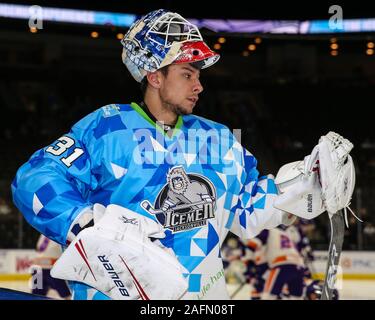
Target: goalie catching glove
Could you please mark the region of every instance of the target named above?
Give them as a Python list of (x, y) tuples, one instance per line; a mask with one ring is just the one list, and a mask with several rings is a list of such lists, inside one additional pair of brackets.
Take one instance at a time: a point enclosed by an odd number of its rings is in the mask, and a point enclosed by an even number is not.
[(155, 221), (118, 205), (110, 204), (102, 215), (105, 207), (94, 205), (94, 217), (96, 221), (95, 210), (99, 211), (100, 220), (93, 225), (83, 230), (79, 233), (55, 264), (51, 271), (52, 277), (68, 280), (82, 282), (98, 290), (113, 299), (128, 300), (180, 299), (187, 290), (187, 283), (182, 274), (182, 268), (176, 257), (167, 249), (155, 244), (150, 238), (161, 238), (165, 236), (162, 226)]
[(333, 132), (330, 132), (326, 135), (321, 137), (318, 144), (313, 150), (311, 155), (305, 157), (303, 161), (298, 161), (284, 165), (279, 171), (276, 177), (275, 182), (278, 187), (280, 193), (275, 200), (274, 206), (279, 209), (288, 212), (305, 219), (312, 219), (326, 211), (333, 214), (340, 210), (349, 206), (355, 183), (355, 170), (352, 158), (349, 154), (354, 145), (348, 140)]
[(333, 132), (331, 132), (324, 136), (320, 139), (319, 148), (320, 173), (322, 189), (322, 195), (326, 210), (331, 214), (333, 214), (342, 209), (348, 207), (354, 190), (355, 182), (355, 170), (352, 158), (349, 154), (353, 147), (353, 144), (348, 140)]

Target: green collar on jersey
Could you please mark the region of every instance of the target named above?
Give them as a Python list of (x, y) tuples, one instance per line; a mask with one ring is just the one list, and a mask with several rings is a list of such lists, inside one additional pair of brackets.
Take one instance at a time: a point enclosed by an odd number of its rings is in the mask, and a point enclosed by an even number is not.
[[(160, 126), (156, 124), (154, 120), (152, 120), (142, 108), (137, 103), (133, 102), (130, 105), (136, 112), (140, 114), (140, 116), (141, 116), (159, 131), (163, 133), (164, 135), (168, 137), (168, 135)], [(173, 130), (172, 138), (177, 133), (182, 126), (183, 123), (182, 116), (179, 115), (175, 126)]]

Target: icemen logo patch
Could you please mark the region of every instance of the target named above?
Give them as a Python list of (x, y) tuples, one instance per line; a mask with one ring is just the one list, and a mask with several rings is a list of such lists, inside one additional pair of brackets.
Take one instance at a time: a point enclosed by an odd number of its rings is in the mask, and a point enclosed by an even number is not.
[(216, 203), (216, 193), (213, 184), (206, 178), (197, 174), (187, 174), (181, 166), (171, 168), (167, 175), (167, 183), (159, 193), (153, 207), (150, 202), (146, 200), (141, 203), (142, 207), (148, 212), (154, 215), (163, 226), (175, 232), (183, 231), (206, 225), (208, 219), (214, 218), (214, 211)]

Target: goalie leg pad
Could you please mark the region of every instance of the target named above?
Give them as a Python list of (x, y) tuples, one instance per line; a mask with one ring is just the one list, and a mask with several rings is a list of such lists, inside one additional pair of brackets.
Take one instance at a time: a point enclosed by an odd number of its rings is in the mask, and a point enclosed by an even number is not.
[(175, 300), (181, 298), (187, 290), (187, 283), (182, 274), (182, 267), (175, 256), (166, 250), (155, 244), (147, 236), (154, 235), (160, 232), (159, 225), (154, 221), (120, 206), (112, 205), (107, 207), (105, 214), (95, 226), (82, 230), (57, 261), (51, 271), (52, 277), (68, 280), (82, 282), (98, 290), (113, 299), (125, 300), (148, 299), (152, 300), (157, 299)]

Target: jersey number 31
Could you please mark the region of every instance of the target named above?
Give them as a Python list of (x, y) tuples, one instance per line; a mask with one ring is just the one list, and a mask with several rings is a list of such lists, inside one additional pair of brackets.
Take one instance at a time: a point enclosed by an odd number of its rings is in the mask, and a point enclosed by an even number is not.
[[(56, 140), (59, 141), (54, 145), (49, 146), (46, 150), (46, 152), (50, 153), (56, 156), (60, 156), (61, 155), (66, 151), (74, 146), (75, 142), (74, 139), (71, 138), (67, 136), (63, 136)], [(67, 167), (70, 167), (74, 161), (78, 159), (84, 152), (83, 149), (79, 148), (74, 148), (73, 152), (68, 156), (60, 159)]]

